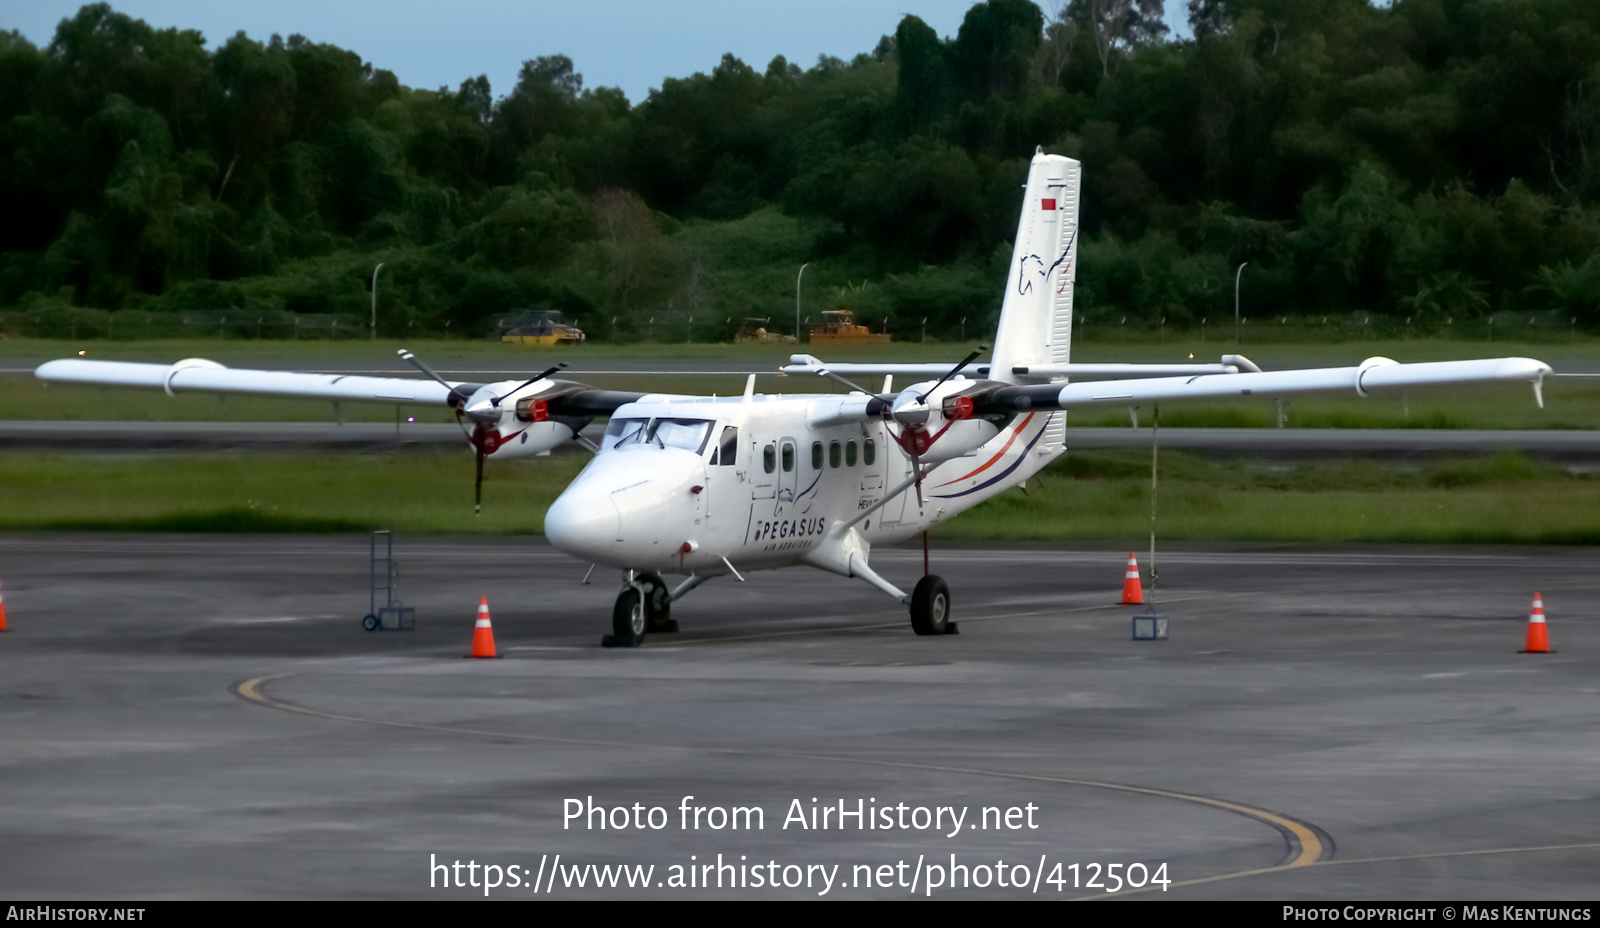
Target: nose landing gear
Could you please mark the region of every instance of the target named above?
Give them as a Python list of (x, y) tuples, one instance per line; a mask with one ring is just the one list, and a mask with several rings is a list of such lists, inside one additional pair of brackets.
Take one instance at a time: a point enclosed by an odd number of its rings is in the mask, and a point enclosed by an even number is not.
[(660, 574), (651, 572), (639, 574), (639, 581), (644, 594), (647, 627), (650, 632), (661, 633), (676, 633), (679, 629), (677, 622), (671, 618), (670, 611), (672, 599), (670, 590)]
[(661, 576), (655, 573), (640, 573), (635, 575), (630, 571), (613, 609), (613, 632), (602, 637), (602, 647), (637, 647), (643, 643), (646, 632), (671, 633), (678, 631), (678, 625), (670, 616), (671, 595)]

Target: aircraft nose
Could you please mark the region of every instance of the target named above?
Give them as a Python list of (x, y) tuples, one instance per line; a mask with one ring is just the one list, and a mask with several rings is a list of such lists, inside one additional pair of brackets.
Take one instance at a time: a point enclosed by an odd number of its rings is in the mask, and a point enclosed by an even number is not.
[(609, 561), (619, 540), (619, 522), (617, 508), (611, 500), (608, 488), (570, 487), (552, 504), (545, 517), (545, 535), (552, 545), (572, 556), (597, 562)]
[(696, 531), (693, 488), (699, 468), (698, 456), (680, 449), (639, 449), (623, 452), (603, 451), (558, 498), (547, 513), (544, 533), (553, 546), (575, 557), (608, 566), (639, 569), (650, 568), (676, 557), (679, 546)]

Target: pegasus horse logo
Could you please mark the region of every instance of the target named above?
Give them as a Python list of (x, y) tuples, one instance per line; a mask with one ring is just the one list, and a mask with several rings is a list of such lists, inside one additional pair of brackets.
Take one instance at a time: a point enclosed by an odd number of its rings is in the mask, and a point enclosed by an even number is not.
[(1042, 279), (1047, 279), (1059, 266), (1068, 261), (1074, 247), (1077, 229), (1074, 228), (1060, 256), (1047, 268), (1039, 254), (1029, 254), (1021, 258), (1018, 264), (1017, 295), (1025, 296), (1032, 292), (1033, 285), (1030, 272), (1030, 261), (1035, 270), (1032, 272)]

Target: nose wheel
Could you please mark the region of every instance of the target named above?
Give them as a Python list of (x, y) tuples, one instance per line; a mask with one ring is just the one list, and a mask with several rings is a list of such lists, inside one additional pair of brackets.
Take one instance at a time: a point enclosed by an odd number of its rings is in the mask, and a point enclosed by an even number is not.
[(919, 581), (912, 594), (910, 610), (912, 627), (916, 634), (924, 636), (951, 634), (958, 634), (957, 624), (950, 620), (950, 596), (948, 586), (942, 578), (934, 575), (926, 575)]
[(647, 621), (644, 600), (639, 591), (631, 587), (622, 590), (616, 601), (613, 612), (613, 633), (602, 638), (602, 645), (606, 647), (636, 647), (642, 644), (647, 628)]
[(670, 618), (670, 592), (659, 574), (647, 573), (638, 576), (634, 582), (623, 586), (614, 605), (612, 633), (601, 638), (604, 647), (636, 647), (642, 644), (647, 632), (669, 633), (678, 631), (677, 623)]

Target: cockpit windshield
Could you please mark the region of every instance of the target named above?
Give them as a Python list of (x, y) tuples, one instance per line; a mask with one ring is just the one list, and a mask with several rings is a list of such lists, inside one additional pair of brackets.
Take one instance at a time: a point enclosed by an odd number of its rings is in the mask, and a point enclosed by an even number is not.
[(602, 450), (642, 447), (659, 448), (677, 448), (698, 454), (703, 451), (715, 420), (655, 417), (614, 419), (609, 423), (602, 444)]

